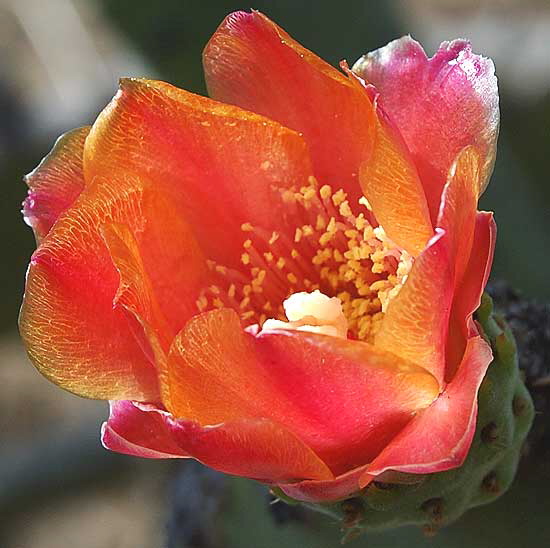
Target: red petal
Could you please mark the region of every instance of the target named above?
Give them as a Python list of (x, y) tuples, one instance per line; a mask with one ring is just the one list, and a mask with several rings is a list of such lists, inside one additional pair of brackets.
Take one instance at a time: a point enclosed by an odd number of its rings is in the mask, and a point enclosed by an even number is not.
[(206, 424), (212, 424), (245, 418), (266, 418), (286, 427), (307, 444), (338, 474), (365, 463), (375, 456), (410, 419), (415, 411), (430, 404), (438, 394), (437, 381), (422, 368), (408, 364), (389, 353), (381, 352), (364, 343), (295, 331), (266, 332), (255, 337), (243, 331), (235, 311), (223, 309), (195, 317), (177, 338), (171, 352), (169, 366), (172, 408), (174, 415)]
[(69, 131), (58, 139), (50, 153), (44, 158), (38, 167), (25, 177), (25, 181), (29, 188), (28, 196), (23, 205), (23, 214), (26, 222), (32, 227), (38, 242), (42, 239), (49, 231), (56, 220), (75, 200), (84, 188), (84, 180), (82, 163), (84, 143), (90, 129), (88, 126)]
[(475, 431), (477, 411), (477, 392), (492, 358), (491, 348), (480, 336), (469, 339), (462, 362), (456, 375), (436, 401), (428, 408), (416, 416), (370, 465), (361, 482), (362, 486), (371, 481), (371, 477), (390, 469), (404, 472), (425, 474), (437, 472), (460, 466), (466, 457)]
[(262, 480), (275, 481), (287, 481), (297, 478), (328, 479), (333, 477), (331, 472), (319, 457), (306, 445), (288, 430), (271, 421), (264, 419), (245, 419), (229, 423), (203, 428), (196, 423), (185, 421), (176, 421), (171, 424), (171, 429), (180, 446), (195, 458), (207, 465), (222, 472)]
[(366, 80), (374, 84), (381, 95), (382, 106), (399, 128), (414, 158), (424, 185), (432, 217), (435, 221), (439, 205), (440, 195), (446, 180), (448, 171), (455, 157), (463, 147), (473, 144), (481, 153), (481, 188), (485, 187), (491, 174), (495, 157), (499, 122), (498, 89), (492, 61), (472, 53), (470, 44), (463, 40), (442, 43), (436, 54), (429, 60), (420, 44), (407, 36), (389, 43), (387, 46), (363, 56), (352, 69)]
[(141, 405), (128, 402), (118, 402), (112, 406), (111, 417), (103, 429), (103, 443), (108, 448), (126, 453), (155, 458), (170, 456), (191, 456), (213, 468), (226, 473), (274, 482), (291, 480), (295, 478), (329, 479), (333, 476), (326, 466), (310, 449), (285, 429), (267, 420), (241, 420), (219, 425), (203, 427), (194, 422), (173, 419), (168, 413), (150, 405)]
[(496, 237), (496, 226), (492, 213), (484, 212), (477, 212), (476, 217), (476, 222), (471, 255), (463, 278), (456, 291), (451, 314), (447, 355), (447, 362), (446, 379), (450, 380), (454, 375), (464, 353), (467, 339), (476, 334), (478, 330), (472, 331), (471, 317), (480, 304), (481, 297), (488, 280), (493, 259)]
[[(247, 222), (273, 230), (282, 228), (282, 202), (279, 189), (294, 186), (298, 188), (306, 183), (312, 171), (305, 143), (297, 133), (263, 117), (183, 91), (164, 83), (144, 80), (123, 80), (118, 93), (93, 126), (85, 147), (85, 173), (88, 181), (99, 175), (109, 179), (112, 175), (143, 174), (168, 196), (172, 204), (192, 227), (202, 248), (209, 257), (228, 266), (239, 266), (244, 236), (240, 226)], [(174, 283), (175, 290), (183, 292), (185, 288)]]
[(372, 148), (375, 121), (372, 103), (362, 87), (302, 46), (261, 13), (255, 11), (251, 13), (237, 12), (227, 16), (206, 46), (203, 56), (204, 69), (210, 95), (216, 99), (262, 114), (302, 133), (311, 149), (315, 173), (321, 184), (341, 185), (350, 198), (350, 203), (355, 203), (361, 194), (358, 182), (358, 173), (361, 162), (368, 158)]

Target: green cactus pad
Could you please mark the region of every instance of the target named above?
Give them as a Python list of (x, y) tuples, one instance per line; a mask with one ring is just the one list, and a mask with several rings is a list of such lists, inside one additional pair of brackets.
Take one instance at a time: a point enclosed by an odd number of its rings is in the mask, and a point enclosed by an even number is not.
[(503, 318), (494, 313), (492, 299), (484, 294), (481, 306), (476, 313), (476, 317), (492, 347), (494, 358), (480, 388), (478, 398), (479, 408), (475, 436), (467, 458), (462, 467), (439, 473), (414, 476), (415, 484), (394, 484), (375, 482), (351, 498), (331, 504), (305, 504), (309, 507), (338, 519), (344, 531), (344, 540), (350, 540), (362, 532), (382, 530), (413, 524), (420, 525), (428, 535), (459, 518), (468, 509), (492, 502), (506, 491), (512, 482), (515, 475), (523, 443), (532, 423), (534, 412), (532, 400), (520, 377), (515, 341)]

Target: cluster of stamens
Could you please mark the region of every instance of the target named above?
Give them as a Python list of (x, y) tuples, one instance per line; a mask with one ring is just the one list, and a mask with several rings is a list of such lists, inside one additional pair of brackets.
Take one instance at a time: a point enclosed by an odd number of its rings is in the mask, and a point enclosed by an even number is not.
[(240, 261), (245, 268), (236, 269), (210, 262), (209, 265), (216, 283), (205, 289), (196, 303), (200, 311), (229, 306), (238, 311), (245, 325), (262, 324), (269, 318), (286, 320), (282, 304), (289, 295), (299, 292), (319, 290), (323, 293), (340, 299), (349, 330), (348, 337), (370, 341), (375, 334), (389, 302), (396, 296), (406, 279), (413, 261), (411, 256), (388, 239), (382, 227), (378, 227), (366, 198), (361, 198), (357, 204), (350, 204), (344, 191), (340, 189), (334, 192), (329, 185), (319, 186), (315, 178), (310, 177), (308, 184), (299, 189), (278, 190), (279, 196), (283, 203), (281, 224), (285, 225), (285, 231), (269, 231), (245, 222), (241, 227), (243, 234), (243, 249)]

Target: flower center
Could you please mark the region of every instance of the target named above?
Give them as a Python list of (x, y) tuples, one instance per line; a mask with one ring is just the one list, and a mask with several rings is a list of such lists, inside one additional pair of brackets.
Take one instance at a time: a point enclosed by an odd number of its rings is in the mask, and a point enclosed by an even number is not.
[[(408, 276), (413, 260), (407, 252), (397, 247), (386, 235), (382, 227), (378, 226), (366, 199), (361, 198), (358, 204), (350, 204), (344, 191), (340, 189), (334, 192), (329, 185), (320, 186), (312, 176), (307, 185), (299, 189), (288, 189), (277, 191), (284, 207), (281, 222), (286, 227), (284, 231), (269, 231), (245, 222), (241, 227), (244, 237), (241, 261), (244, 268), (237, 270), (209, 261), (215, 283), (202, 292), (196, 304), (200, 311), (222, 307), (231, 307), (237, 310), (245, 324), (259, 323), (262, 327), (267, 319), (295, 322), (292, 316), (293, 303), (309, 306), (303, 292), (313, 292), (313, 302), (322, 304), (324, 298), (337, 297), (347, 325), (349, 337), (372, 342), (389, 302), (396, 296)], [(316, 313), (311, 315), (318, 323), (302, 324), (317, 327), (332, 325), (318, 322), (323, 318)]]

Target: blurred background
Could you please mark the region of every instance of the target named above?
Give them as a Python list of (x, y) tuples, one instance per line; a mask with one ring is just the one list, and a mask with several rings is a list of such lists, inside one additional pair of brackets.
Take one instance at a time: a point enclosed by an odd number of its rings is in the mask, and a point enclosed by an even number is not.
[[(45, 548), (67, 546), (83, 548), (208, 547), (334, 547), (340, 544), (337, 526), (297, 512), (269, 506), (265, 490), (243, 480), (221, 478), (192, 465), (134, 459), (108, 453), (99, 445), (99, 425), (108, 412), (104, 403), (82, 400), (51, 386), (28, 363), (18, 338), (16, 322), (22, 295), (26, 265), (34, 248), (34, 238), (18, 212), (27, 191), (21, 177), (37, 165), (60, 133), (92, 122), (114, 93), (120, 76), (145, 76), (165, 80), (194, 92), (205, 93), (201, 64), (201, 49), (228, 11), (253, 7), (265, 12), (302, 43), (335, 65), (345, 57), (349, 62), (399, 36), (410, 32), (432, 54), (442, 40), (469, 37), (476, 51), (494, 59), (500, 84), (502, 119), (498, 158), (492, 182), (482, 200), (482, 207), (495, 211), (499, 229), (494, 278), (504, 279), (527, 296), (550, 300), (550, 183), (550, 2), (546, 0), (465, 0), (325, 1), (257, 0), (253, 2), (176, 0), (0, 0), (0, 222), (3, 246), (0, 283), (0, 546), (11, 548)], [(550, 545), (550, 482), (547, 472), (532, 469), (521, 474), (510, 492), (490, 507), (473, 510), (457, 524), (427, 540), (416, 529), (380, 534), (351, 542), (351, 546), (387, 547), (408, 546), (495, 548)]]

